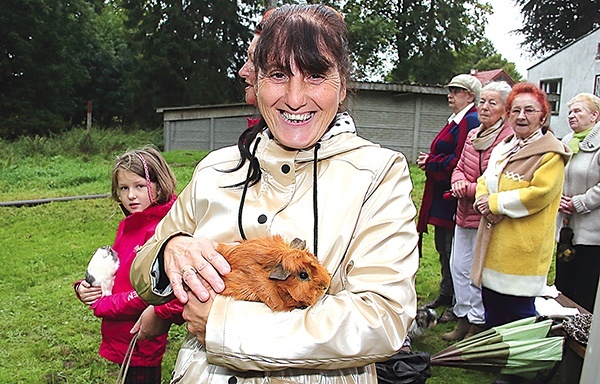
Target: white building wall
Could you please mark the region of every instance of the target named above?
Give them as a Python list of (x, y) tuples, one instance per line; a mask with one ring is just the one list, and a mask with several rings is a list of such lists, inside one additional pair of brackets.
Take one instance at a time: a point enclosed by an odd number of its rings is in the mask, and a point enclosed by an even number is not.
[(562, 88), (560, 98), (560, 106), (558, 114), (551, 116), (550, 127), (559, 138), (570, 132), (568, 121), (568, 101), (577, 94), (583, 92), (594, 93), (594, 87), (596, 76), (600, 75), (600, 61), (596, 58), (600, 41), (600, 28), (574, 42), (528, 69), (527, 80), (539, 86), (541, 81), (553, 79), (562, 79)]

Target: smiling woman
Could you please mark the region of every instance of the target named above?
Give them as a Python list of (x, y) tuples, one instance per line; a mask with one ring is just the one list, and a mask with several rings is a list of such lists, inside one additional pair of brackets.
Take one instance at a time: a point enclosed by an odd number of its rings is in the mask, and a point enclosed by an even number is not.
[[(485, 327), (489, 328), (535, 315), (534, 299), (544, 290), (554, 250), (555, 219), (561, 198), (565, 164), (569, 160), (571, 153), (567, 147), (555, 138), (546, 125), (549, 108), (545, 93), (531, 83), (520, 83), (514, 86), (506, 101), (506, 110), (509, 114), (508, 120), (515, 133), (496, 146), (492, 151), (487, 168), (478, 181), (474, 208), (483, 216), (478, 227), (471, 278), (476, 285), (482, 287), (482, 296), (485, 309)], [(518, 383), (516, 378), (506, 378), (505, 382)]]
[[(324, 5), (284, 5), (269, 16), (257, 43), (254, 62), (258, 75), (256, 88), (261, 120), (241, 134), (237, 145), (211, 152), (198, 166), (192, 180), (158, 228), (154, 237), (140, 250), (132, 268), (132, 280), (140, 295), (149, 302), (159, 304), (176, 297), (186, 304), (183, 314), (189, 331), (188, 341), (201, 340), (201, 348), (186, 342), (180, 353), (174, 378), (177, 382), (252, 383), (296, 382), (345, 383), (377, 383), (375, 363), (395, 354), (402, 346), (416, 309), (414, 278), (418, 265), (417, 241), (408, 164), (402, 154), (381, 147), (357, 136), (353, 120), (343, 108), (350, 65), (345, 23), (339, 13)], [(301, 239), (331, 275), (331, 284), (325, 295), (307, 309), (273, 313), (264, 303), (236, 300), (220, 294), (225, 288), (220, 276), (230, 272), (230, 266), (215, 249), (215, 243), (232, 243), (280, 234), (286, 240)], [(142, 320), (140, 338), (153, 334), (153, 329)]]

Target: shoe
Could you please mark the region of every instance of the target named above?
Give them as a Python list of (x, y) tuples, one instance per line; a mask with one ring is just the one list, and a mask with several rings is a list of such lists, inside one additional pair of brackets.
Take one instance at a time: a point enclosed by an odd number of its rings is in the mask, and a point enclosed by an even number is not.
[(452, 306), (452, 296), (440, 295), (437, 297), (431, 302), (426, 304), (425, 307), (430, 308), (436, 308), (441, 307), (443, 306), (448, 307)]
[(491, 384), (517, 384), (522, 383), (523, 379), (522, 377), (514, 375), (508, 375), (502, 374)]
[(466, 333), (464, 337), (465, 339), (475, 335), (485, 330), (486, 329), (484, 324), (471, 324), (469, 329), (467, 333)]
[(438, 320), (438, 323), (446, 323), (459, 320), (459, 318), (455, 315), (451, 309), (448, 309), (442, 314)]
[(470, 329), (471, 325), (468, 320), (466, 316), (458, 318), (458, 322), (456, 328), (451, 332), (445, 333), (440, 337), (446, 341), (458, 341), (463, 339)]

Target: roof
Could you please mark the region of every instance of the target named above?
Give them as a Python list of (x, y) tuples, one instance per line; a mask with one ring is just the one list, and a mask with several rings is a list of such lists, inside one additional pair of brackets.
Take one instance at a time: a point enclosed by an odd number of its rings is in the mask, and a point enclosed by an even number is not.
[(516, 82), (502, 69), (493, 69), (495, 70), (481, 71), (474, 70), (472, 74), (479, 79), (483, 86), (488, 83), (492, 81), (506, 81), (509, 85), (513, 86)]
[(545, 61), (550, 58), (574, 44), (583, 39), (599, 31), (600, 31), (600, 27), (598, 27), (593, 29), (589, 32), (576, 39), (564, 46), (547, 56), (543, 58), (538, 62), (526, 69), (529, 70), (537, 66)]

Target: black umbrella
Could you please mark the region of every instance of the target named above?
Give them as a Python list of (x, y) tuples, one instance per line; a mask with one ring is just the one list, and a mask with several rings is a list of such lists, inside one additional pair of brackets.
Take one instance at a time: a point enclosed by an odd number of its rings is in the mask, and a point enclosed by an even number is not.
[(384, 362), (376, 363), (376, 367), (378, 379), (378, 383), (383, 384), (424, 384), (429, 377), (431, 377), (430, 370), (430, 356), (428, 352), (410, 351), (401, 351)]

